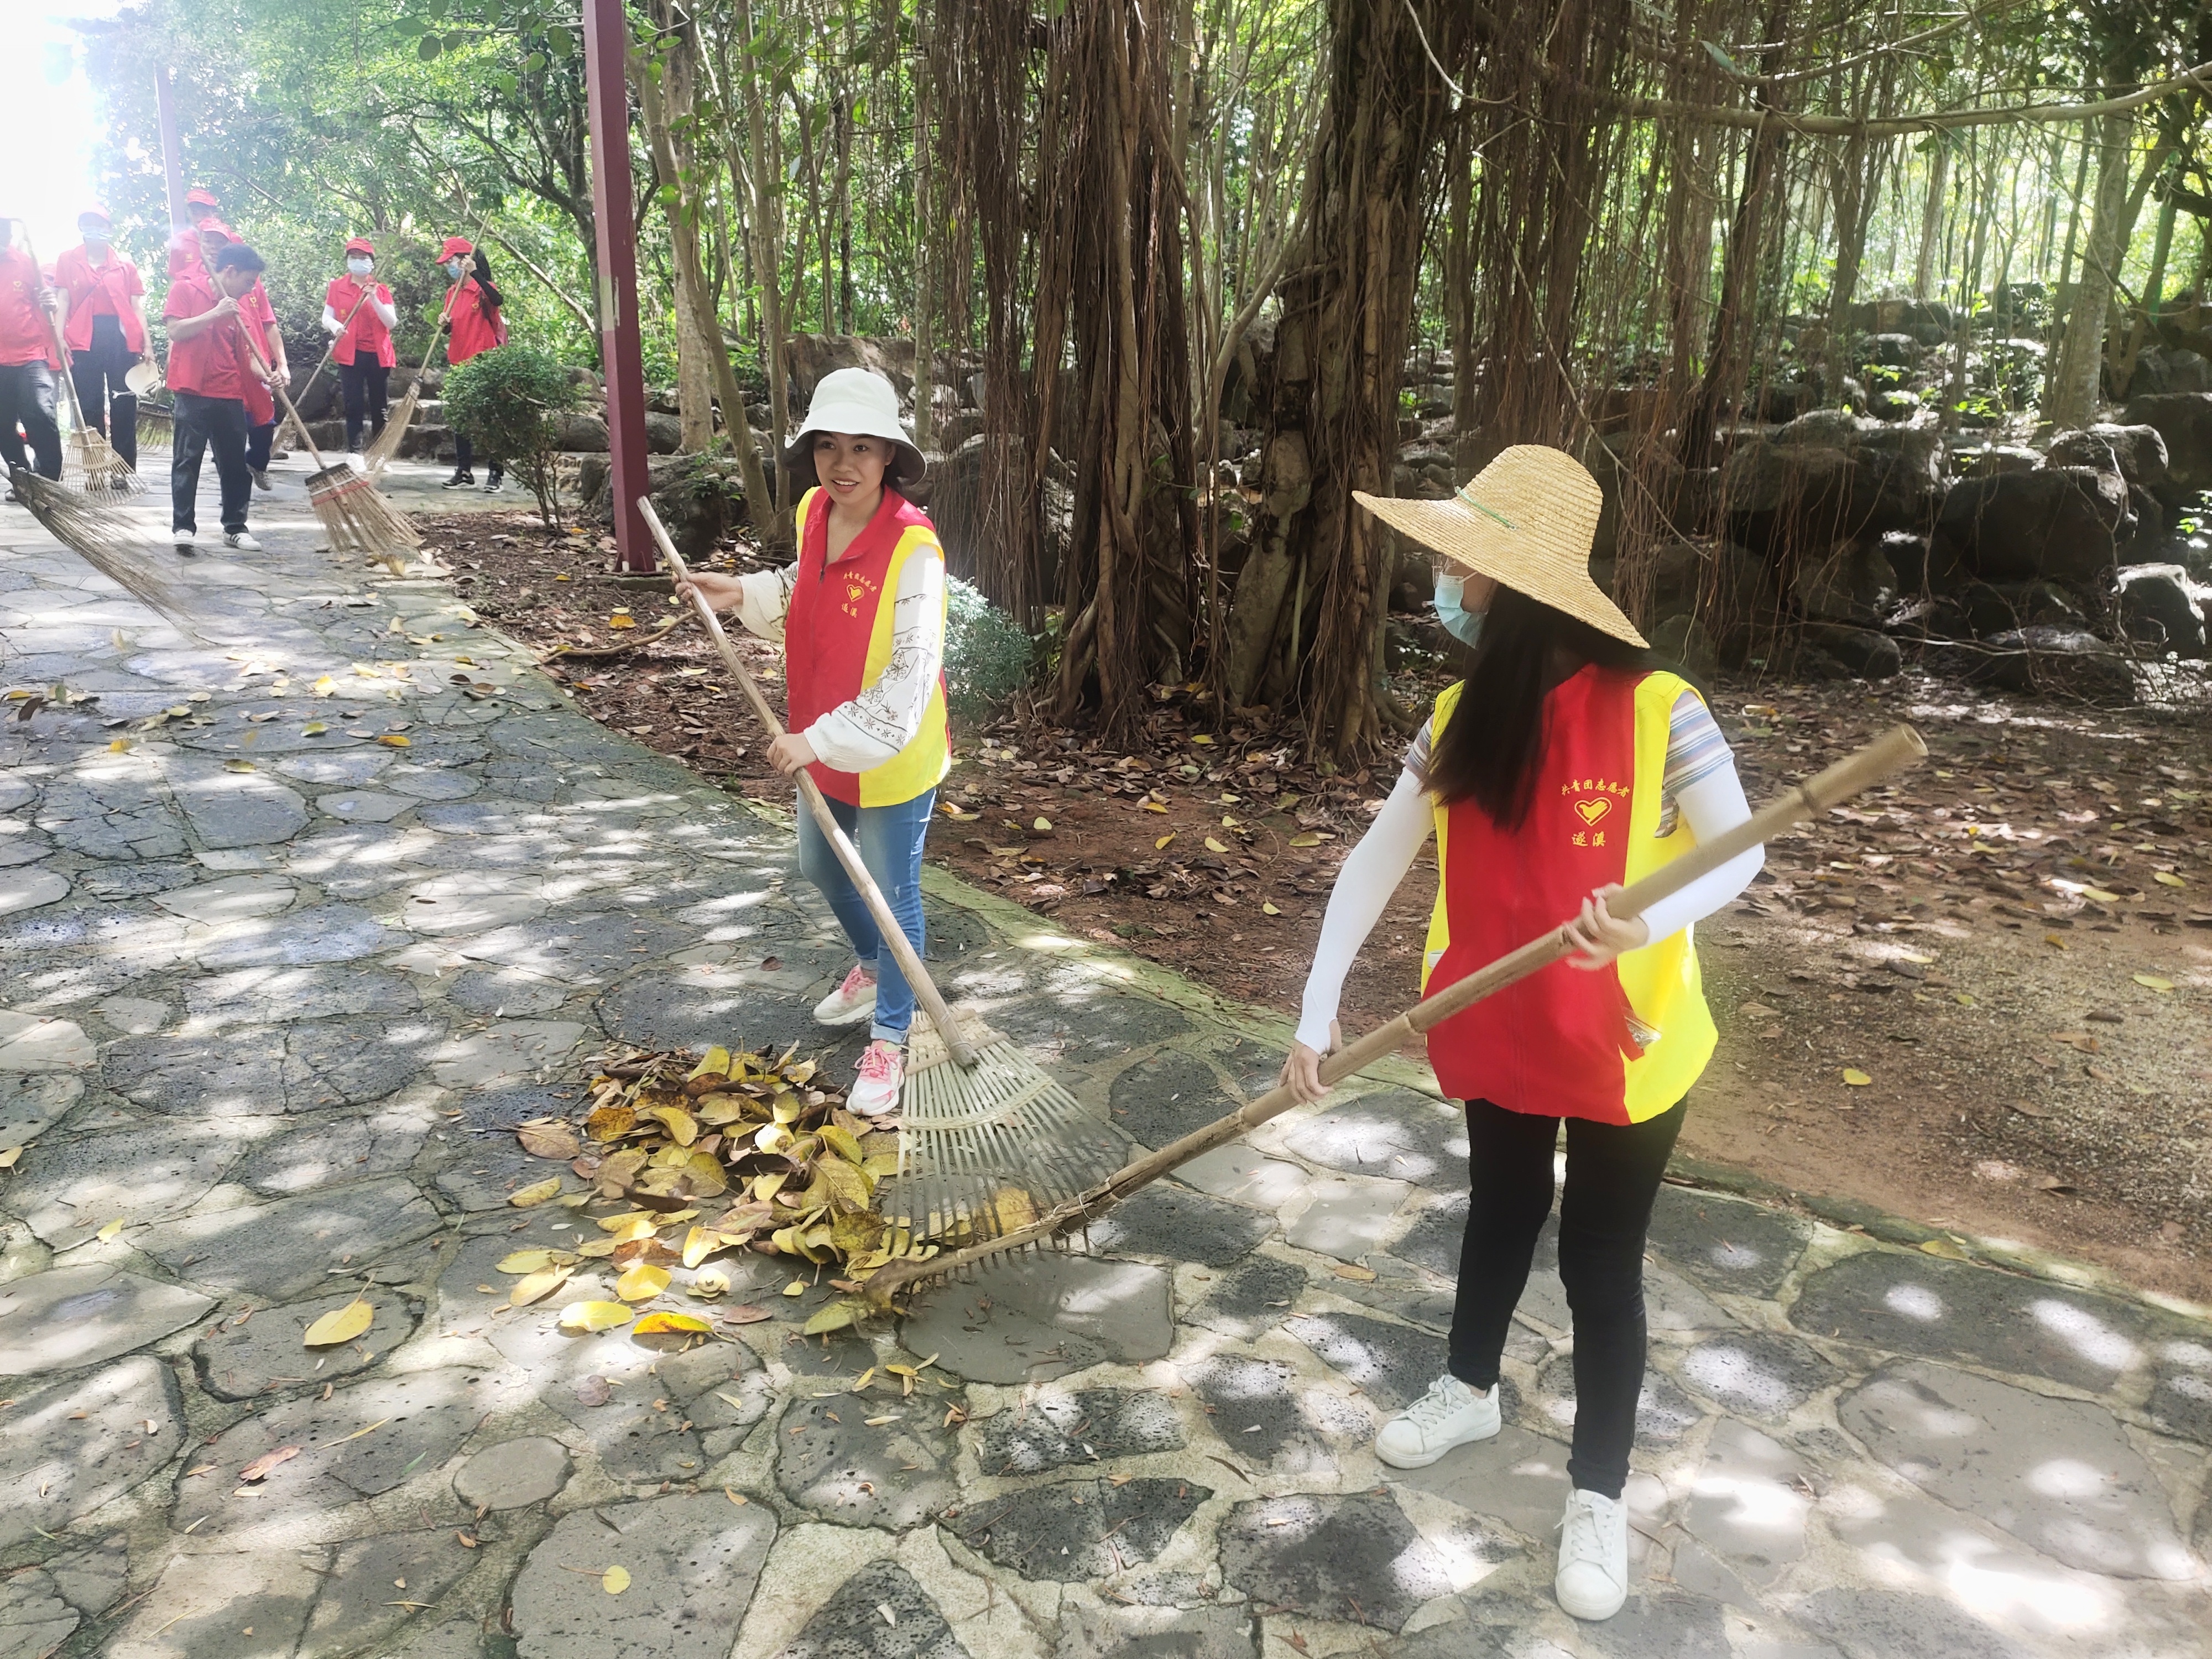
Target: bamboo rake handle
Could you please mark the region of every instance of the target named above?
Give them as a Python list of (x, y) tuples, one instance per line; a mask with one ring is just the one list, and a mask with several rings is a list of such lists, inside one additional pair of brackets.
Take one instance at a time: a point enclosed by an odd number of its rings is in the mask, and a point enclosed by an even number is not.
[[(1619, 919), (1632, 918), (1710, 872), (1924, 758), (1926, 746), (1914, 727), (1901, 724), (1773, 801), (1747, 819), (1626, 889), (1607, 908)], [(892, 1262), (866, 1282), (871, 1297), (881, 1303), (908, 1280), (934, 1276), (1059, 1234), (1198, 1156), (1238, 1138), (1300, 1102), (1287, 1085), (1280, 1085), (1218, 1121), (1132, 1163), (1088, 1191), (1062, 1202), (1035, 1223), (992, 1240), (921, 1262)], [(1562, 925), (1443, 988), (1379, 1028), (1322, 1059), (1318, 1070), (1322, 1083), (1333, 1085), (1474, 1003), (1574, 953)]]
[[(967, 1070), (978, 1063), (976, 1049), (963, 1033), (854, 845), (836, 821), (811, 775), (802, 768), (796, 775), (802, 799), (865, 901), (884, 945), (888, 947), (957, 1065)], [(757, 682), (735, 653), (711, 606), (695, 587), (691, 595), (694, 607), (727, 667), (734, 675), (760, 720), (775, 738), (787, 733)], [(638, 504), (672, 575), (680, 583), (691, 578), (650, 500), (641, 495)]]

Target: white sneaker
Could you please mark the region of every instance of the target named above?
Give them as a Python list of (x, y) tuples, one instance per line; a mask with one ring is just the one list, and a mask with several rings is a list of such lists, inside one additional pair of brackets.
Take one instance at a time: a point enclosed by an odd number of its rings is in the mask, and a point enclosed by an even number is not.
[(856, 963), (839, 987), (814, 1007), (813, 1017), (818, 1024), (833, 1028), (848, 1027), (872, 1016), (877, 1003), (876, 980), (866, 967)]
[(1376, 1441), (1376, 1454), (1383, 1462), (1398, 1468), (1418, 1468), (1431, 1465), (1455, 1447), (1497, 1436), (1502, 1425), (1497, 1387), (1480, 1393), (1448, 1372), (1433, 1382), (1424, 1396), (1384, 1425)]
[(903, 1077), (904, 1049), (899, 1045), (886, 1040), (872, 1040), (858, 1064), (858, 1079), (848, 1099), (847, 1109), (855, 1115), (872, 1117), (882, 1115), (897, 1109)]
[(191, 530), (179, 529), (173, 531), (172, 544), (179, 552), (189, 554), (195, 550), (198, 544), (197, 532)]
[(1579, 1488), (1571, 1491), (1563, 1517), (1554, 1591), (1561, 1608), (1577, 1619), (1593, 1621), (1608, 1620), (1623, 1607), (1628, 1583), (1626, 1503)]
[(262, 545), (248, 531), (226, 532), (223, 538), (223, 544), (228, 548), (246, 551), (260, 551)]

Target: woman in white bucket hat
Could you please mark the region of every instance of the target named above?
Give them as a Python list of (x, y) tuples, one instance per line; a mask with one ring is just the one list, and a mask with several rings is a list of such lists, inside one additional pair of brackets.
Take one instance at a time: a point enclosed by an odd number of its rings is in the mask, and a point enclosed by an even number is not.
[(1441, 694), (1374, 826), (1346, 860), (1330, 901), (1283, 1080), (1318, 1100), (1318, 1058), (1340, 1041), (1334, 1013), (1350, 963), (1433, 829), (1440, 872), (1422, 976), (1441, 987), (1574, 915), (1568, 932), (1581, 952), (1472, 1007), (1430, 1032), (1430, 1059), (1446, 1094), (1465, 1101), (1472, 1189), (1446, 1373), (1377, 1435), (1377, 1456), (1394, 1468), (1422, 1468), (1501, 1428), (1498, 1388), (1504, 1340), (1554, 1194), (1554, 1156), (1563, 1119), (1567, 1146), (1558, 1255), (1573, 1319), (1576, 1416), (1554, 1591), (1565, 1611), (1583, 1620), (1608, 1619), (1624, 1604), (1628, 1575), (1625, 1488), (1646, 1358), (1641, 1263), (1650, 1211), (1693, 1084), (1715, 1044), (1689, 928), (1741, 892), (1763, 862), (1755, 848), (1626, 923), (1608, 915), (1608, 895), (1749, 816), (1729, 750), (1697, 690), (1652, 658), (1638, 630), (1589, 576), (1588, 558), (1602, 501), (1594, 479), (1563, 451), (1527, 445), (1507, 449), (1450, 500), (1357, 499), (1382, 522), (1427, 547), (1461, 589), (1475, 654), (1467, 679)]
[[(808, 768), (918, 953), (926, 945), (919, 874), (936, 791), (951, 764), (942, 667), (946, 604), (944, 553), (930, 520), (898, 489), (921, 478), (923, 458), (902, 429), (895, 389), (878, 374), (853, 368), (828, 374), (817, 384), (803, 430), (784, 458), (797, 476), (814, 478), (796, 507), (798, 556), (788, 568), (738, 577), (696, 574), (692, 584), (717, 610), (734, 610), (745, 628), (786, 647), (788, 734), (771, 745), (769, 759), (786, 776)], [(813, 1012), (821, 1024), (839, 1028), (873, 1020), (848, 1105), (860, 1115), (882, 1115), (897, 1105), (915, 994), (880, 939), (866, 906), (808, 813), (798, 812), (800, 869), (825, 896), (853, 947), (857, 962)]]

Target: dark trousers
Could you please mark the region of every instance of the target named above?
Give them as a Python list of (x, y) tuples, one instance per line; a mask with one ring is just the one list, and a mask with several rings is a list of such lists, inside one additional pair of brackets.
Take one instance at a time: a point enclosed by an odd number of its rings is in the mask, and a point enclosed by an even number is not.
[[(472, 471), (473, 449), (471, 441), (465, 434), (455, 433), (457, 470), (465, 472)], [(502, 477), (503, 468), (501, 461), (487, 459), (488, 479), (495, 482)]]
[(348, 450), (359, 451), (365, 416), (374, 435), (380, 435), (386, 428), (389, 368), (374, 361), (357, 358), (354, 363), (338, 365), (343, 405)]
[(265, 471), (271, 459), (274, 437), (279, 422), (272, 421), (268, 423), (249, 427), (245, 457), (246, 464), (252, 471)]
[(125, 377), (140, 357), (126, 345), (117, 318), (103, 315), (94, 318), (92, 343), (88, 349), (72, 352), (71, 373), (79, 404), (89, 426), (108, 438), (118, 456), (134, 470), (137, 463), (136, 420), (137, 402)]
[(225, 532), (244, 532), (252, 483), (247, 457), (249, 431), (245, 404), (240, 399), (211, 398), (182, 391), (174, 394), (172, 477), (173, 530), (197, 531), (197, 497), (203, 456), (212, 448), (220, 484), (222, 520)]
[[(10, 467), (27, 467), (46, 478), (59, 479), (63, 467), (63, 449), (55, 413), (56, 386), (51, 372), (44, 362), (0, 366), (0, 461)], [(31, 453), (27, 457), (19, 424), (28, 438)]]
[[(1567, 1119), (1567, 1161), (1559, 1237), (1559, 1268), (1572, 1315), (1576, 1416), (1568, 1470), (1573, 1486), (1618, 1499), (1625, 1488), (1647, 1353), (1642, 1261), (1655, 1195), (1683, 1120), (1685, 1102), (1674, 1108), (1641, 1123), (1622, 1126)], [(1480, 1390), (1495, 1385), (1511, 1316), (1525, 1286), (1537, 1237), (1553, 1205), (1559, 1118), (1507, 1111), (1483, 1100), (1468, 1101), (1471, 1200), (1460, 1266), (1448, 1365), (1454, 1376)]]

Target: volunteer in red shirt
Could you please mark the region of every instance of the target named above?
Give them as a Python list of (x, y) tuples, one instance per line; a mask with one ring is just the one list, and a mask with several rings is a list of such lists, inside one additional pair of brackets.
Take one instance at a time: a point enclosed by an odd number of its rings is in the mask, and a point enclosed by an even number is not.
[(175, 274), (164, 311), (171, 344), (167, 380), (173, 396), (173, 543), (187, 555), (198, 545), (197, 500), (202, 457), (212, 448), (220, 484), (224, 546), (244, 550), (259, 550), (246, 524), (252, 483), (246, 451), (252, 428), (273, 418), (274, 401), (254, 365), (245, 330), (254, 325), (244, 305), (265, 264), (253, 249), (227, 239), (206, 251), (207, 268), (187, 268)]
[[(289, 382), (289, 368), (284, 342), (265, 289), (258, 277), (240, 301), (240, 313), (254, 330), (257, 346), (270, 370), (269, 384)], [(252, 487), (266, 491), (274, 488), (267, 476), (276, 424), (272, 398), (264, 398), (269, 408), (250, 431), (246, 456)], [(198, 237), (204, 265), (212, 261), (216, 249), (241, 242), (237, 232), (218, 218), (210, 216), (198, 222)], [(257, 263), (256, 270), (266, 268)]]
[(147, 343), (142, 310), (145, 288), (136, 264), (111, 244), (111, 217), (105, 208), (94, 206), (78, 216), (82, 244), (62, 252), (56, 263), (56, 284), (65, 301), (64, 335), (79, 404), (91, 427), (108, 438), (118, 458), (135, 469), (137, 399), (125, 377), (146, 353)]
[[(59, 304), (29, 253), (13, 243), (15, 221), (0, 217), (0, 460), (11, 469), (27, 467), (50, 479), (60, 478), (64, 455), (55, 412), (56, 389), (53, 375), (60, 368), (51, 313)], [(22, 434), (27, 434), (31, 454), (27, 457)]]
[(185, 195), (186, 225), (173, 226), (168, 246), (168, 273), (173, 278), (183, 270), (204, 267), (199, 234), (202, 227), (210, 222), (220, 222), (220, 204), (216, 196), (204, 187), (196, 187)]
[(386, 429), (388, 376), (397, 360), (392, 334), (398, 316), (389, 289), (374, 281), (374, 249), (368, 240), (356, 237), (345, 245), (346, 275), (329, 284), (322, 318), (324, 328), (336, 338), (332, 356), (339, 368), (349, 453), (360, 453), (365, 416), (374, 438)]
[[(448, 294), (440, 328), (447, 334), (447, 363), (456, 367), (475, 356), (507, 343), (507, 332), (501, 315), (502, 296), (494, 283), (487, 257), (463, 237), (447, 238), (437, 258), (453, 288)], [(448, 489), (474, 485), (472, 445), (466, 434), (455, 431), (457, 471), (442, 486)], [(502, 462), (489, 457), (486, 493), (499, 493), (503, 484)]]

